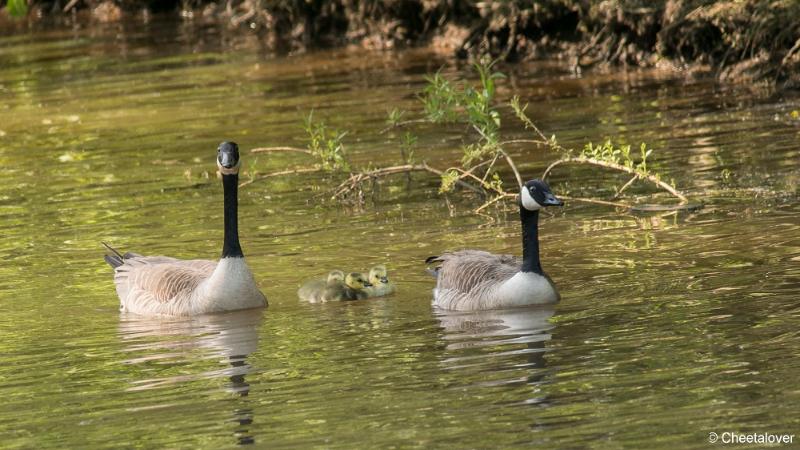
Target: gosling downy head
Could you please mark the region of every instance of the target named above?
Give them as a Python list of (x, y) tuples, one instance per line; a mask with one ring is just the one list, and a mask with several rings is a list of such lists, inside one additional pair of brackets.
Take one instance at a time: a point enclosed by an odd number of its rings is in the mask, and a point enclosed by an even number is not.
[(354, 290), (359, 291), (363, 290), (367, 287), (373, 286), (366, 278), (363, 274), (354, 272), (348, 274), (345, 278), (345, 285), (350, 288)]
[(340, 270), (334, 270), (330, 272), (329, 273), (326, 280), (327, 284), (330, 285), (340, 283), (344, 281), (345, 277), (344, 273)]
[(392, 294), (395, 292), (395, 286), (388, 280), (388, 273), (385, 266), (379, 265), (372, 268), (369, 273), (369, 281), (374, 286), (366, 288), (366, 291), (369, 295), (369, 297), (380, 297)]
[(562, 206), (564, 202), (555, 197), (550, 188), (544, 181), (538, 179), (534, 179), (527, 182), (521, 187), (520, 198), (520, 202), (523, 208), (530, 211), (537, 211), (543, 207), (552, 206)]
[(239, 152), (238, 145), (232, 142), (222, 142), (218, 148), (217, 163), (220, 173), (224, 175), (229, 175), (238, 174), (240, 166)]
[(381, 284), (386, 284), (389, 282), (387, 268), (383, 265), (378, 265), (371, 268), (369, 274), (369, 281), (372, 285), (377, 286)]

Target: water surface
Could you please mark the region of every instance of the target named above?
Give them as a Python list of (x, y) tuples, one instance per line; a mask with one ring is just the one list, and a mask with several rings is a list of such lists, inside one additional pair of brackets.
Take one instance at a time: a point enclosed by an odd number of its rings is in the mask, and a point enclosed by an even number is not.
[[(38, 30), (0, 38), (0, 349), (0, 440), (4, 448), (229, 448), (242, 443), (268, 447), (329, 448), (706, 447), (709, 431), (798, 433), (800, 236), (798, 120), (790, 113), (800, 108), (797, 97), (649, 72), (593, 74), (577, 79), (552, 64), (527, 64), (504, 69), (509, 77), (498, 90), (502, 101), (519, 94), (539, 126), (573, 147), (607, 138), (656, 148), (653, 166), (705, 207), (700, 211), (639, 215), (572, 201), (541, 224), (543, 265), (561, 289), (563, 301), (555, 307), (479, 313), (444, 313), (429, 306), (433, 281), (421, 270), (424, 257), (446, 250), (470, 247), (519, 254), (519, 226), (514, 214), (491, 211), (489, 219), (469, 213), (479, 203), (463, 194), (439, 197), (437, 180), (416, 174), (409, 189), (403, 181), (385, 184), (363, 209), (344, 208), (328, 200), (332, 177), (315, 173), (258, 180), (240, 191), (240, 227), (244, 252), (270, 302), (269, 310), (184, 319), (121, 317), (109, 267), (102, 261), (101, 239), (125, 250), (190, 258), (214, 258), (221, 250), (222, 188), (214, 173), (215, 147), (222, 140), (236, 140), (244, 151), (244, 177), (309, 165), (303, 154), (249, 155), (248, 148), (303, 144), (302, 118), (310, 112), (348, 133), (345, 143), (355, 168), (399, 163), (398, 133), (381, 135), (387, 111), (395, 106), (419, 113), (416, 97), (426, 74), (441, 68), (450, 77), (473, 78), (470, 68), (419, 50), (396, 53), (326, 51), (281, 57), (223, 31), (154, 23), (85, 30)], [(338, 304), (312, 305), (299, 303), (294, 293), (302, 281), (336, 268), (362, 270), (385, 262), (400, 290), (393, 298)], [(419, 126), (416, 155), (441, 168), (457, 162), (467, 131), (459, 127)], [(595, 169), (563, 167), (550, 179), (556, 193), (606, 196), (627, 180)], [(525, 174), (537, 177), (554, 155), (520, 145), (509, 148)], [(503, 132), (509, 139), (529, 137), (507, 114)], [(631, 191), (640, 197), (652, 192), (645, 186)]]

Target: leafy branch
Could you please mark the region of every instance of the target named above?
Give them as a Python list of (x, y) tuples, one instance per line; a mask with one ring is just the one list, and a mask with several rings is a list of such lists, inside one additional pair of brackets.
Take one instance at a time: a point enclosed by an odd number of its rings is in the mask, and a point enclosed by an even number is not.
[[(566, 164), (589, 165), (627, 174), (632, 177), (609, 199), (598, 199), (563, 196), (575, 200), (616, 207), (633, 208), (632, 204), (618, 201), (626, 189), (638, 181), (647, 182), (675, 197), (683, 206), (689, 200), (672, 185), (662, 180), (661, 175), (650, 168), (647, 163), (653, 152), (643, 142), (636, 153), (629, 145), (616, 145), (609, 139), (599, 144), (588, 143), (580, 150), (569, 149), (560, 144), (555, 135), (548, 138), (527, 114), (528, 105), (522, 105), (515, 95), (508, 105), (526, 130), (533, 132), (532, 139), (501, 140), (501, 114), (495, 101), (497, 81), (505, 78), (504, 74), (492, 70), (494, 62), (474, 65), (480, 82), (476, 85), (450, 80), (439, 71), (426, 78), (427, 84), (418, 97), (422, 107), (422, 118), (406, 119), (407, 112), (396, 109), (390, 111), (386, 122), (388, 126), (381, 133), (416, 123), (423, 123), (444, 125), (465, 124), (474, 132), (474, 138), (462, 146), (462, 154), (458, 163), (445, 169), (433, 167), (423, 160), (416, 162), (417, 137), (409, 131), (402, 134), (399, 147), (402, 164), (369, 170), (353, 172), (333, 190), (334, 197), (342, 201), (354, 200), (360, 202), (364, 197), (364, 183), (405, 173), (409, 182), (412, 172), (423, 172), (440, 177), (440, 193), (446, 194), (460, 187), (480, 195), (484, 202), (473, 211), (479, 214), (490, 206), (503, 203), (515, 198), (523, 179), (517, 166), (504, 147), (514, 144), (530, 144), (551, 150), (557, 157), (544, 172), (542, 178), (546, 178), (557, 166)], [(312, 112), (304, 121), (304, 129), (308, 137), (308, 148), (284, 147), (257, 148), (253, 152), (289, 152), (304, 153), (315, 157), (320, 161), (316, 169), (334, 173), (346, 172), (351, 169), (341, 141), (347, 133), (328, 128), (322, 121), (314, 121)], [(499, 167), (503, 163), (514, 175), (515, 187), (507, 190)], [(285, 174), (277, 171), (274, 176)], [(300, 168), (294, 171), (312, 170)]]

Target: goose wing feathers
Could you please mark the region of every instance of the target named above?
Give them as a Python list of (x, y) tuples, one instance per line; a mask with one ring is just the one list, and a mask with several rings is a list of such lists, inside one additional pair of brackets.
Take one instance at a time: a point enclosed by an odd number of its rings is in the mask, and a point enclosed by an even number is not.
[(212, 274), (218, 263), (206, 260), (181, 260), (160, 256), (154, 256), (146, 257), (134, 254), (126, 254), (123, 264), (115, 269), (115, 283), (121, 299), (125, 299), (122, 303), (133, 302), (139, 303), (141, 300), (165, 303), (182, 298), (186, 298), (205, 280)]
[(437, 271), (437, 289), (455, 290), (464, 293), (473, 293), (485, 286), (496, 286), (511, 278), (521, 270), (521, 260), (511, 255), (498, 255), (483, 251), (473, 250), (464, 250), (455, 252), (443, 254), (430, 262), (440, 262), (441, 264)]

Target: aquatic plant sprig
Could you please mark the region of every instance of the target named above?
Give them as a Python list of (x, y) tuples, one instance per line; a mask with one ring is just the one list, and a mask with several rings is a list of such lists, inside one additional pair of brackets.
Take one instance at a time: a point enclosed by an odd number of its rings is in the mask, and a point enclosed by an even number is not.
[(330, 128), (322, 121), (315, 121), (313, 115), (313, 111), (311, 111), (304, 121), (304, 129), (308, 136), (308, 149), (311, 154), (319, 158), (322, 168), (326, 170), (337, 170), (348, 171), (350, 167), (345, 155), (345, 151), (342, 139), (346, 136), (347, 132), (343, 132)]
[(6, 6), (9, 15), (13, 18), (20, 18), (26, 16), (28, 12), (28, 5), (26, 0), (8, 0)]

